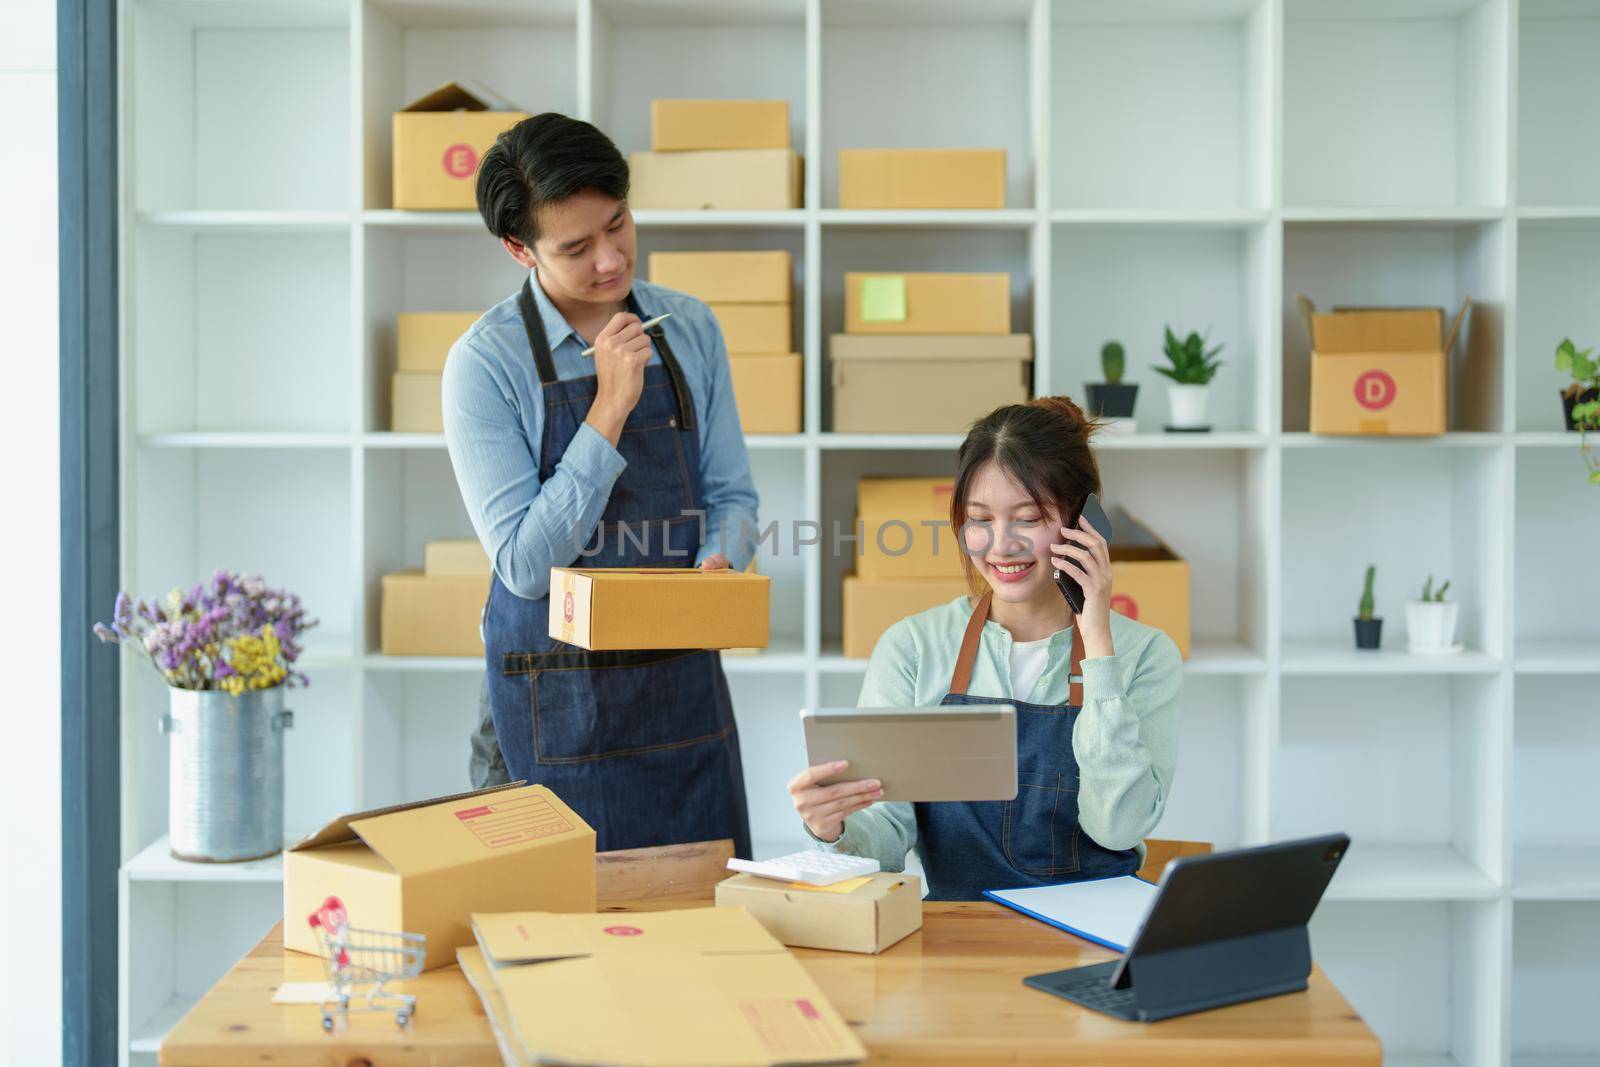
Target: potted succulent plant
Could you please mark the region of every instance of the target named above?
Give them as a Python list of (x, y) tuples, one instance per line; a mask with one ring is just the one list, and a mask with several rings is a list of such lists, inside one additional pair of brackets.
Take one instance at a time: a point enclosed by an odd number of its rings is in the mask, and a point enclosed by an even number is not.
[(1561, 390), (1564, 420), (1567, 431), (1579, 431), (1581, 456), (1589, 470), (1588, 482), (1600, 485), (1600, 460), (1592, 455), (1586, 435), (1589, 430), (1600, 431), (1600, 363), (1591, 358), (1593, 348), (1578, 351), (1569, 337), (1563, 340), (1556, 350), (1555, 366), (1558, 371), (1570, 375), (1572, 380)]
[(1460, 605), (1454, 602), (1446, 602), (1444, 598), (1450, 584), (1448, 579), (1435, 590), (1433, 586), (1433, 577), (1430, 573), (1425, 583), (1420, 599), (1407, 602), (1408, 646), (1411, 652), (1436, 654), (1458, 652), (1462, 646), (1454, 641)]
[(1202, 432), (1211, 429), (1206, 420), (1210, 381), (1224, 362), (1212, 358), (1225, 347), (1220, 343), (1207, 351), (1205, 337), (1192, 330), (1181, 342), (1169, 327), (1165, 327), (1164, 352), (1171, 366), (1154, 365), (1154, 369), (1171, 380), (1168, 390), (1170, 412), (1169, 431)]
[(1125, 350), (1118, 341), (1106, 341), (1101, 350), (1101, 362), (1105, 380), (1101, 383), (1086, 383), (1086, 391), (1091, 412), (1107, 420), (1114, 420), (1112, 426), (1121, 425), (1129, 429), (1136, 428), (1134, 413), (1138, 387), (1136, 383), (1122, 383), (1125, 367)]
[(1357, 615), (1354, 619), (1355, 641), (1357, 649), (1366, 650), (1375, 650), (1380, 647), (1383, 618), (1374, 616), (1374, 595), (1375, 565), (1370, 565), (1366, 568), (1363, 590), (1359, 603)]

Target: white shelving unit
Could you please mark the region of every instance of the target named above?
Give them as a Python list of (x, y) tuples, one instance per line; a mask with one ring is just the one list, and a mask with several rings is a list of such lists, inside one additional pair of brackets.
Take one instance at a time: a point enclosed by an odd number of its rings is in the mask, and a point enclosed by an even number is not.
[[(1581, 134), (1600, 102), (1590, 60), (1600, 43), (1600, 0), (293, 0), (122, 2), (123, 584), (148, 595), (231, 565), (298, 590), (319, 616), (288, 752), (291, 837), (342, 811), (462, 788), (482, 665), (469, 659), (390, 659), (376, 652), (379, 575), (420, 561), (424, 540), (470, 534), (440, 436), (385, 432), (395, 313), (489, 307), (521, 280), (472, 212), (397, 212), (389, 203), (390, 114), (448, 78), (474, 77), (528, 111), (557, 110), (596, 120), (626, 151), (647, 147), (649, 99), (674, 96), (785, 97), (807, 165), (804, 209), (766, 213), (638, 212), (640, 271), (650, 249), (788, 248), (796, 261), (797, 343), (806, 358), (803, 433), (748, 440), (765, 522), (780, 522), (771, 650), (728, 658), (758, 850), (801, 844), (782, 786), (802, 760), (796, 708), (856, 700), (865, 664), (839, 655), (841, 559), (788, 537), (793, 521), (848, 519), (857, 476), (949, 472), (958, 435), (832, 434), (826, 337), (841, 328), (845, 269), (1002, 269), (1012, 273), (1015, 327), (1035, 335), (1035, 392), (1078, 394), (1108, 336), (1128, 344), (1142, 432), (1100, 442), (1106, 493), (1158, 529), (1193, 565), (1194, 653), (1187, 665), (1180, 769), (1160, 834), (1232, 845), (1342, 827), (1356, 842), (1315, 924), (1316, 955), (1383, 1039), (1390, 1062), (1479, 1065), (1587, 1062), (1600, 1052), (1584, 1013), (1600, 980), (1600, 846), (1586, 774), (1600, 759), (1600, 613), (1591, 550), (1600, 504), (1560, 423), (1551, 353), (1562, 336), (1600, 341), (1600, 141)], [(126, 1063), (146, 1064), (172, 1021), (279, 916), (279, 863), (195, 867), (167, 856), (161, 685), (133, 665), (125, 672), (121, 1024)], [(1453, 369), (1450, 433), (1434, 440), (1345, 440), (1308, 435), (1308, 352), (1295, 292), (1330, 303), (1476, 303)], [(837, 149), (880, 146), (1005, 146), (1010, 207), (1001, 211), (847, 211), (837, 208)], [(1164, 322), (1226, 342), (1210, 436), (1163, 435), (1159, 332)], [(1437, 660), (1404, 652), (1404, 599), (1429, 572), (1452, 578), (1468, 652)], [(1348, 623), (1366, 563), (1377, 563), (1386, 650), (1358, 656)]]

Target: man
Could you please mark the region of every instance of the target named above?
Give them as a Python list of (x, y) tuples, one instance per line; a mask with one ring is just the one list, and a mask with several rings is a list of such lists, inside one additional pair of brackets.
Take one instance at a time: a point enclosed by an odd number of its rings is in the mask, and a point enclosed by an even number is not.
[[(547, 637), (551, 567), (744, 567), (751, 557), (757, 505), (721, 331), (707, 306), (690, 296), (634, 279), (636, 249), (627, 164), (611, 140), (589, 123), (546, 112), (504, 132), (483, 158), (476, 181), (479, 210), (488, 228), (529, 275), (519, 292), (489, 310), (453, 347), (444, 373), (443, 410), (447, 445), (467, 510), (495, 569), (484, 619), (487, 680), (471, 766), (475, 785), (518, 778), (548, 785), (596, 829), (601, 851), (731, 837), (739, 856), (749, 856), (749, 835), (738, 740), (726, 681), (716, 651), (586, 652)], [(668, 313), (673, 317), (646, 334), (641, 321)]]

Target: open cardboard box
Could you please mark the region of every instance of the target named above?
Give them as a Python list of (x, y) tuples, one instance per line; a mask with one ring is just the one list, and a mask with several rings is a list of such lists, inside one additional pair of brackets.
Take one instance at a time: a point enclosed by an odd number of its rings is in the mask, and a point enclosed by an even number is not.
[(1297, 302), (1311, 340), (1311, 432), (1323, 434), (1380, 435), (1440, 435), (1448, 430), (1448, 357), (1472, 303), (1468, 296), (1447, 328), (1443, 308), (1335, 308), (1331, 313), (1318, 313), (1309, 297), (1298, 295)]
[(554, 912), (593, 912), (596, 904), (595, 832), (552, 792), (543, 786), (514, 784), (337, 817), (284, 853), (284, 945), (289, 950), (323, 955), (323, 942), (307, 921), (329, 895), (343, 901), (353, 926), (368, 930), (419, 933), (427, 936), (424, 970), (454, 963), (456, 947), (473, 944), (469, 918), (474, 911), (538, 909)]
[(476, 208), (476, 173), (483, 157), (500, 133), (529, 116), (524, 112), (512, 110), (477, 85), (471, 89), (450, 81), (406, 105), (393, 116), (393, 206), (397, 209), (424, 210), (471, 210)]
[(891, 947), (922, 927), (921, 883), (916, 875), (882, 872), (823, 887), (784, 882), (744, 873), (718, 883), (715, 890), (717, 907), (742, 907), (752, 914), (776, 939), (789, 946), (875, 954)]

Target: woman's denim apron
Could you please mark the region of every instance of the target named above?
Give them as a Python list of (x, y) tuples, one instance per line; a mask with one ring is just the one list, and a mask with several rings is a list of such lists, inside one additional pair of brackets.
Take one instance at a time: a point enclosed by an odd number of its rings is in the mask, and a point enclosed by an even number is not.
[(940, 702), (942, 706), (1010, 704), (1016, 708), (1019, 792), (1015, 800), (1003, 802), (940, 802), (915, 804), (920, 850), (931, 900), (976, 900), (987, 890), (1038, 886), (1134, 873), (1139, 865), (1136, 850), (1108, 850), (1083, 833), (1078, 821), (1079, 768), (1072, 747), (1073, 728), (1082, 706), (1082, 636), (1074, 619), (1068, 705), (1057, 707), (966, 694), (984, 627), (989, 616), (992, 594), (986, 592), (971, 614), (947, 695)]

